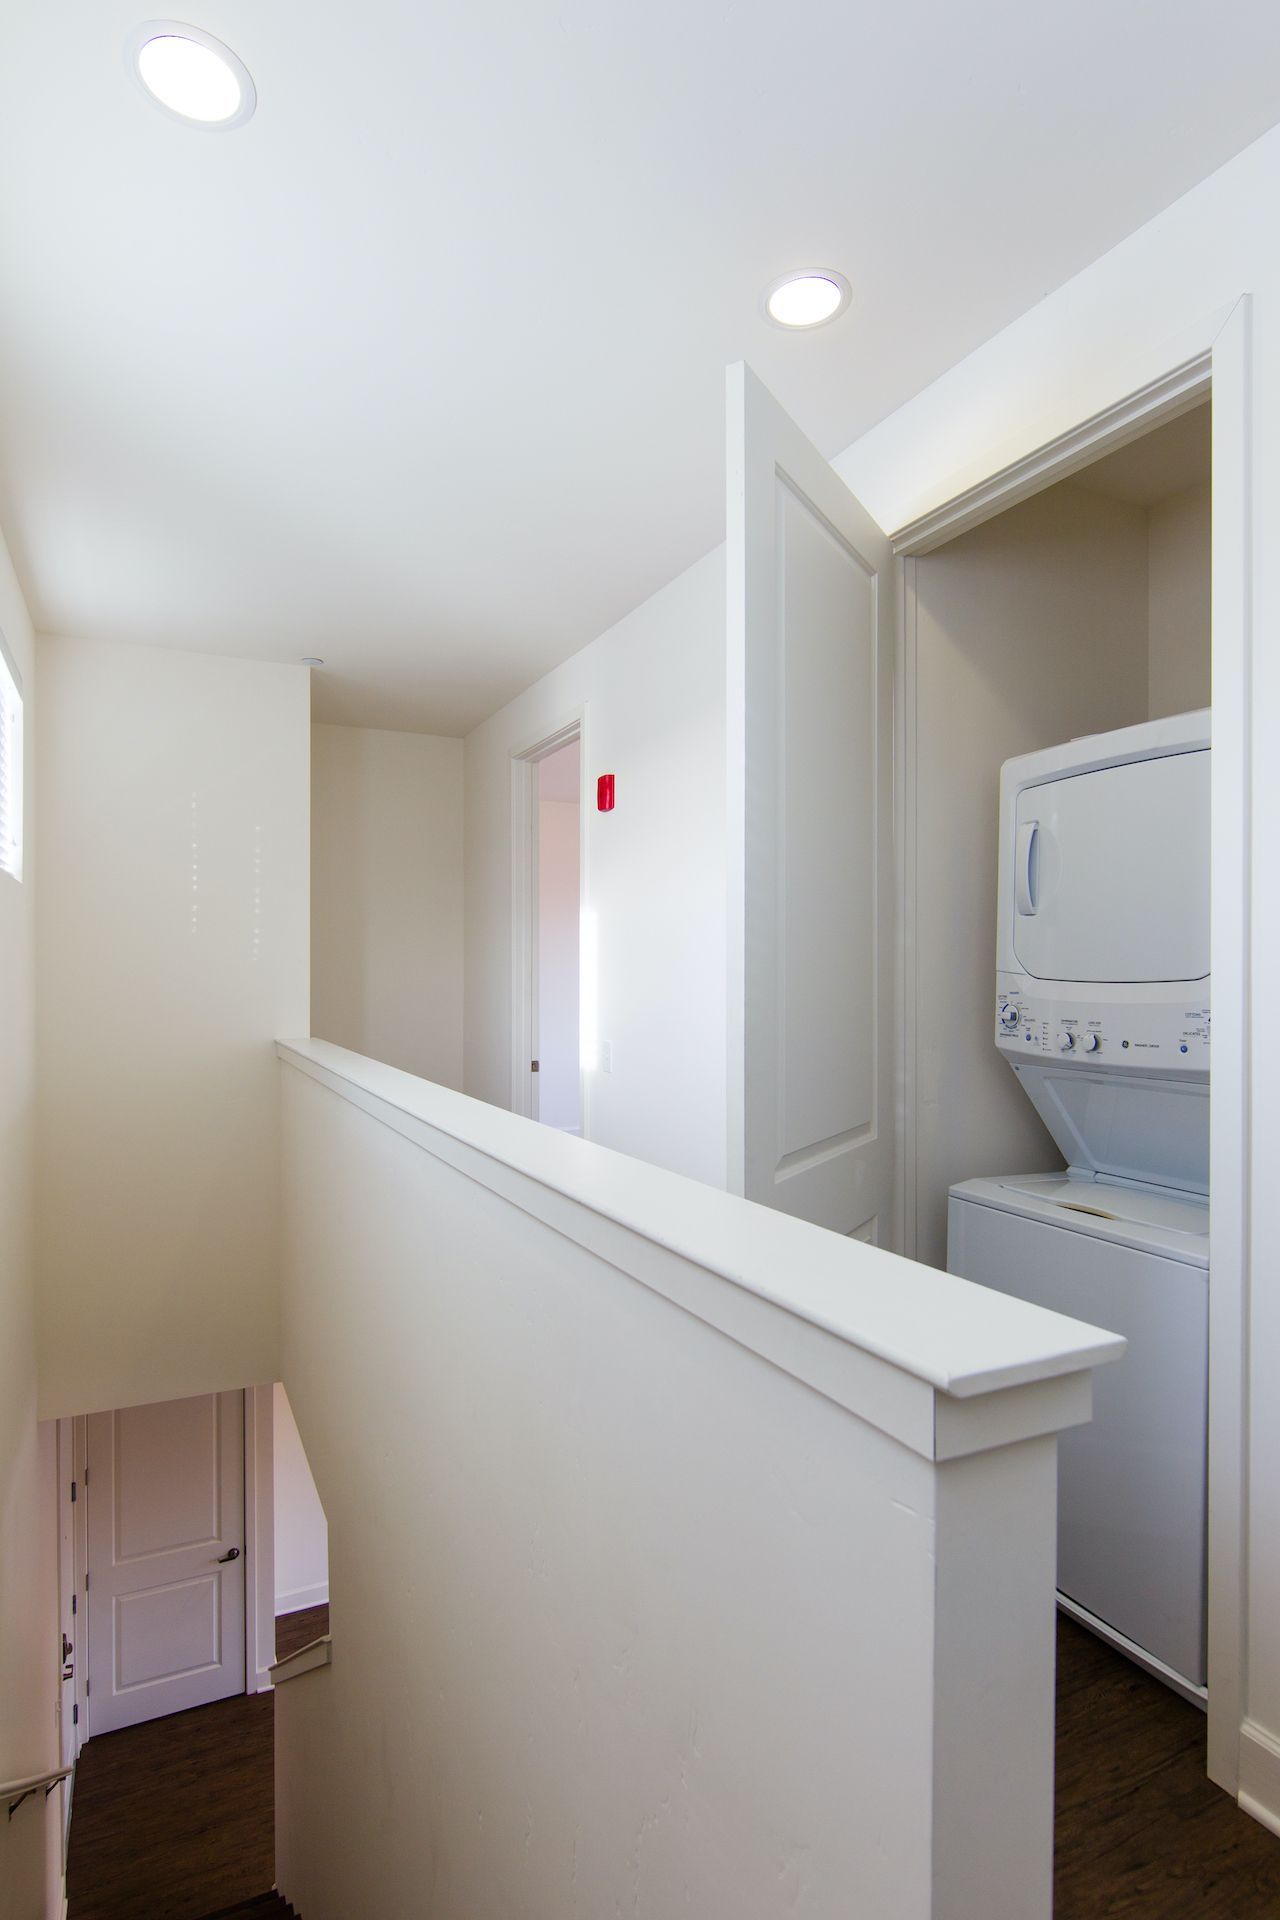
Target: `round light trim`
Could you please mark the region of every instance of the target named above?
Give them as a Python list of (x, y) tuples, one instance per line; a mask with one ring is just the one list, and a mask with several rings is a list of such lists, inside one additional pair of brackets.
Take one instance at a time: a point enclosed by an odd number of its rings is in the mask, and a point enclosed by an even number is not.
[(201, 130), (222, 131), (242, 124), (250, 118), (257, 104), (254, 83), (243, 63), (228, 47), (200, 29), (173, 21), (150, 21), (134, 31), (126, 46), (126, 60), (150, 100), (169, 116)]
[(311, 668), (323, 667), (325, 663), (323, 658), (316, 656), (302, 656), (300, 663)]
[(776, 325), (791, 330), (806, 330), (829, 323), (843, 313), (850, 304), (852, 293), (851, 285), (844, 276), (831, 269), (809, 269), (787, 274), (773, 284), (766, 292), (763, 304), (765, 316)]

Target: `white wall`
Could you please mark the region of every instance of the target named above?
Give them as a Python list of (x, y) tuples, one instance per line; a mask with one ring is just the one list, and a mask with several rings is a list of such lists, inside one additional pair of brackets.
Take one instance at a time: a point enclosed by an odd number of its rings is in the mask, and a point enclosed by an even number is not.
[(1105, 1336), (441, 1089), (310, 1044), (282, 1068), (285, 1204), (284, 1373), (331, 1524), (333, 1663), (276, 1689), (277, 1873), (282, 1892), (308, 1920), (372, 1913), (393, 1920), (518, 1913), (525, 1920), (597, 1920), (620, 1912), (717, 1920), (1048, 1920), (1052, 1852), (1053, 1440), (1040, 1437), (1088, 1414), (1062, 1356), (1115, 1348)]
[(312, 1032), (344, 1046), (449, 1086), (461, 1086), (463, 1001), (463, 748), (461, 740), (414, 733), (316, 724), (312, 752)]
[(1149, 514), (1149, 714), (1153, 718), (1193, 711), (1210, 704), (1211, 550), (1211, 491), (1208, 484), (1189, 488), (1151, 506)]
[[(885, 527), (901, 527), (1198, 353), (1220, 332), (1242, 294), (1251, 297), (1240, 383), (1247, 396), (1249, 434), (1228, 468), (1214, 468), (1215, 498), (1248, 490), (1248, 549), (1239, 578), (1214, 583), (1225, 605), (1240, 604), (1247, 622), (1253, 852), (1242, 847), (1250, 878), (1249, 972), (1257, 983), (1280, 977), (1280, 867), (1270, 859), (1270, 823), (1280, 811), (1280, 764), (1273, 747), (1280, 728), (1280, 650), (1270, 640), (1280, 626), (1280, 581), (1272, 532), (1280, 515), (1280, 293), (1273, 240), (1275, 207), (1280, 199), (1280, 130), (1274, 130), (962, 362), (838, 458), (837, 468)], [(1280, 1829), (1280, 1476), (1280, 1400), (1271, 1377), (1280, 1343), (1280, 1189), (1273, 1172), (1280, 1154), (1280, 1071), (1280, 998), (1260, 992), (1247, 1009), (1247, 1043), (1255, 1064), (1248, 1087), (1247, 1247), (1252, 1249), (1246, 1291), (1253, 1390), (1241, 1410), (1249, 1451), (1244, 1647), (1217, 1681), (1243, 1690), (1241, 1729), (1228, 1757), (1214, 1715), (1214, 1634), (1210, 1646), (1210, 1741), (1224, 1774), (1239, 1753), (1242, 1783), (1251, 1805)], [(1215, 1624), (1230, 1637), (1233, 1625), (1225, 1612)], [(1231, 1520), (1224, 1515), (1222, 1536), (1230, 1553)], [(1226, 1407), (1223, 1439), (1236, 1411)], [(1223, 707), (1215, 701), (1215, 735)]]
[(539, 861), (538, 870), (538, 993), (539, 1119), (544, 1123), (579, 1132), (581, 1128), (579, 997), (580, 922), (580, 804), (540, 796), (538, 806)]
[[(35, 893), (40, 867), (34, 850), (37, 698), (35, 647), (30, 622), (4, 543), (0, 538), (0, 628), (24, 684), (26, 858), (22, 882), (0, 873), (0, 1778), (11, 1780), (59, 1763), (55, 1725), (57, 1625), (55, 1483), (48, 1428), (38, 1430), (33, 1191), (35, 1068)], [(44, 1920), (48, 1847), (60, 1832), (61, 1790), (47, 1801), (38, 1793), (10, 1819), (0, 1817), (0, 1908), (6, 1920)]]
[(278, 1199), (271, 1044), (280, 1033), (308, 1031), (309, 688), (305, 669), (146, 647), (42, 638), (39, 650), (39, 1222), (41, 1397), (45, 1414), (70, 1414), (236, 1387), (276, 1376)]
[(907, 1019), (917, 1045), (912, 1100), (915, 1193), (906, 1246), (920, 1259), (945, 1266), (947, 1188), (960, 1178), (1060, 1168), (1061, 1156), (993, 1042), (999, 771), (1005, 759), (1081, 735), (1136, 723), (1147, 713), (1147, 512), (1064, 484), (1039, 495), (910, 564), (916, 622), (907, 644), (914, 649), (914, 826), (915, 883), (908, 906), (908, 935), (917, 964)]
[(286, 1392), (280, 1381), (275, 1383), (273, 1393), (273, 1467), (275, 1610), (277, 1616), (329, 1601), (327, 1522)]
[(589, 795), (600, 772), (617, 775), (617, 808), (588, 815), (584, 905), (598, 925), (598, 1038), (611, 1042), (612, 1072), (588, 1074), (586, 1129), (592, 1139), (714, 1184), (725, 1181), (725, 990), (724, 562), (718, 550), (478, 728), (466, 741), (466, 1091), (509, 1107), (511, 1043), (511, 758), (568, 723), (578, 706), (588, 706), (583, 748)]

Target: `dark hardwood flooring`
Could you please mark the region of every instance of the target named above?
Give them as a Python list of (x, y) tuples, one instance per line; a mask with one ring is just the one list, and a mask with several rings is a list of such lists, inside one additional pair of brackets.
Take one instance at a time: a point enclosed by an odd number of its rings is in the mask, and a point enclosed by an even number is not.
[[(273, 1695), (239, 1696), (88, 1740), (77, 1765), (68, 1864), (68, 1920), (199, 1920), (264, 1895), (274, 1884), (274, 1816)], [(328, 1608), (320, 1607), (277, 1619), (277, 1658), (328, 1631)]]
[(274, 1882), (273, 1697), (265, 1693), (237, 1697), (89, 1739), (77, 1764), (68, 1865), (68, 1920), (194, 1920), (269, 1890)]
[[(1204, 1771), (1205, 1717), (1074, 1623), (1059, 1619), (1055, 1920), (1280, 1920), (1280, 1842), (1207, 1781)], [(273, 1699), (268, 1694), (232, 1699), (89, 1741), (77, 1769), (70, 1852), (68, 1920), (198, 1920), (261, 1895), (273, 1884)], [(328, 1609), (321, 1606), (277, 1621), (277, 1657), (284, 1657), (328, 1630)]]
[(276, 1658), (280, 1661), (329, 1632), (329, 1609), (326, 1604), (284, 1615), (276, 1618)]
[(1060, 1616), (1058, 1642), (1055, 1920), (1249, 1920), (1280, 1920), (1280, 1841), (1237, 1807), (1205, 1774), (1205, 1716), (1075, 1623)]

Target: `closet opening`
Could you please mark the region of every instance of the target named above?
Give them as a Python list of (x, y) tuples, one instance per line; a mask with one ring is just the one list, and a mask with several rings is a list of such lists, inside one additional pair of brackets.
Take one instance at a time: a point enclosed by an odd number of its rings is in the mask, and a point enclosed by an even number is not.
[[(1061, 1436), (1059, 1457), (1060, 1736), (1089, 1725), (1091, 1688), (1125, 1695), (1126, 1718), (1107, 1737), (1150, 1754), (1153, 1740), (1204, 1744), (1192, 1710), (1206, 1706), (1208, 1677), (1209, 1163), (1212, 408), (1206, 393), (1185, 411), (905, 564), (904, 1115), (901, 1210), (904, 1253), (1127, 1337), (1126, 1358), (1095, 1376), (1094, 1422)], [(1090, 1847), (1067, 1845), (1081, 1884), (1059, 1888), (1067, 1909), (1084, 1911)], [(1102, 1809), (1066, 1758), (1082, 1838)]]

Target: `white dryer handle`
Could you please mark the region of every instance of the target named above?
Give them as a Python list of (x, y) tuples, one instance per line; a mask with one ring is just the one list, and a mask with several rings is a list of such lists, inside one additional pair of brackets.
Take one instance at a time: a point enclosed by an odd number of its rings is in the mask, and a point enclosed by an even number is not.
[(1039, 822), (1033, 820), (1018, 826), (1015, 861), (1016, 910), (1021, 917), (1030, 917), (1037, 913), (1037, 861)]

